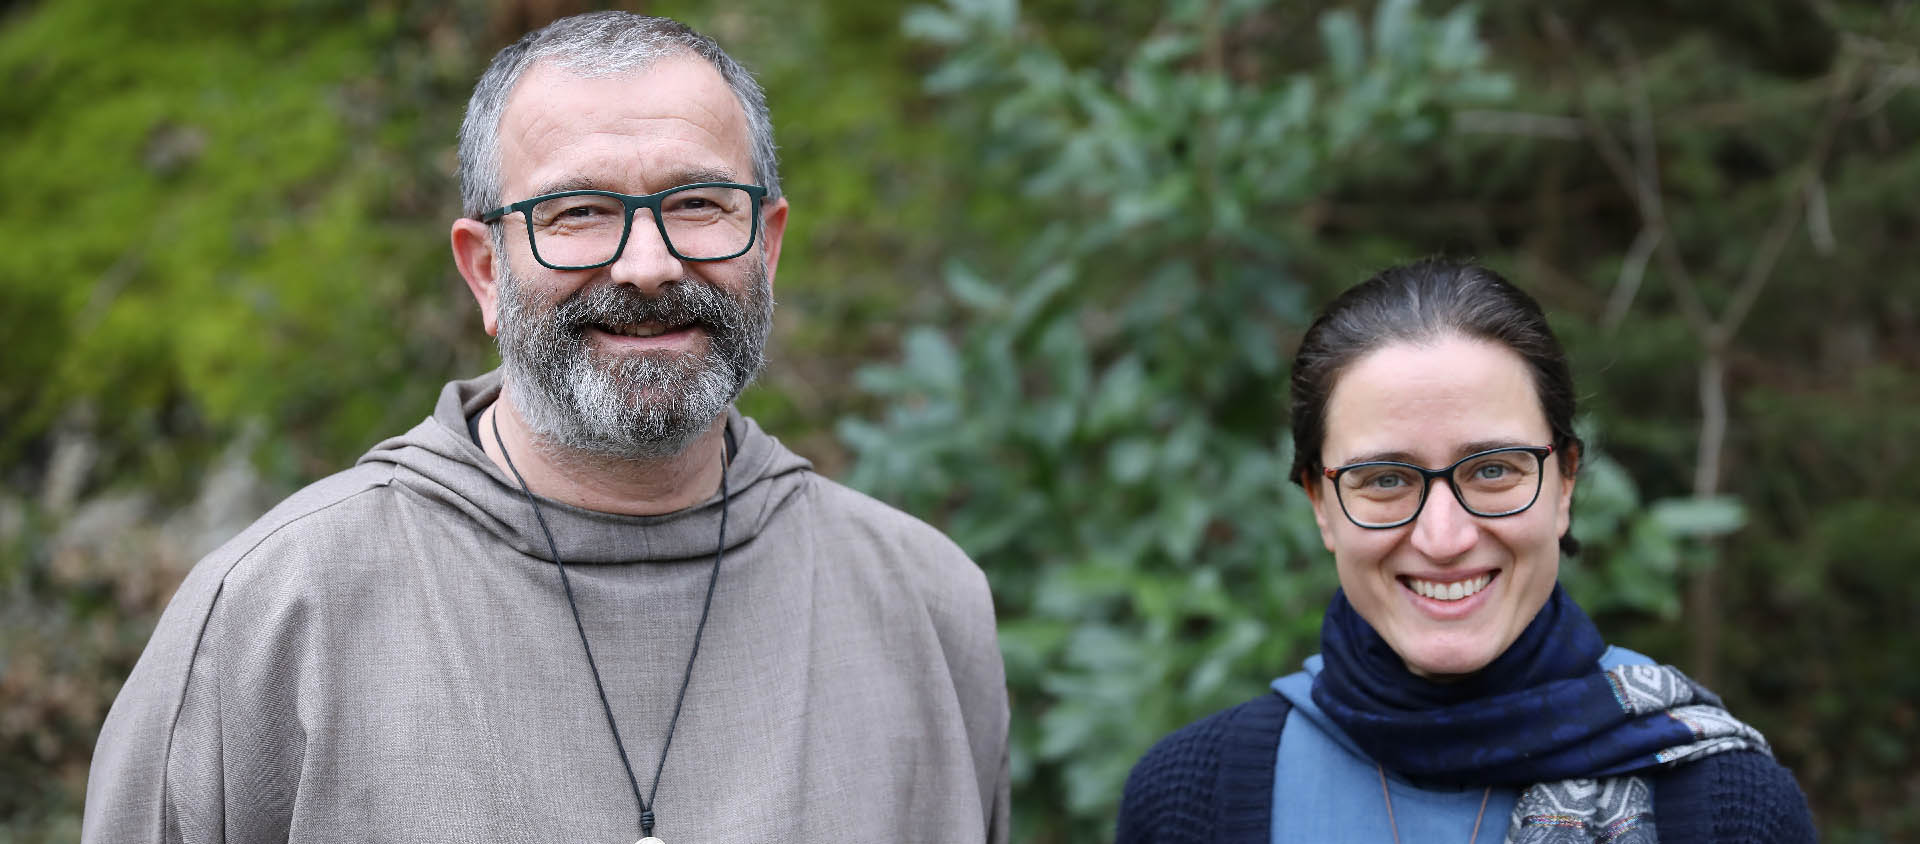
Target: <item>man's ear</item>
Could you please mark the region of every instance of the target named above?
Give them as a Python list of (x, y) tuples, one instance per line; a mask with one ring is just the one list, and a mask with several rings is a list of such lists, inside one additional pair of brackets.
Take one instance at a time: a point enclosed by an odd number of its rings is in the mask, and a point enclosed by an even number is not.
[(762, 213), (761, 238), (765, 256), (768, 282), (771, 286), (776, 275), (784, 233), (788, 219), (789, 205), (787, 199), (783, 197), (770, 203)]
[(498, 279), (495, 272), (496, 266), (494, 245), (488, 225), (470, 218), (460, 218), (453, 222), (450, 234), (451, 246), (455, 263), (481, 310), (484, 328), (489, 336), (498, 336)]

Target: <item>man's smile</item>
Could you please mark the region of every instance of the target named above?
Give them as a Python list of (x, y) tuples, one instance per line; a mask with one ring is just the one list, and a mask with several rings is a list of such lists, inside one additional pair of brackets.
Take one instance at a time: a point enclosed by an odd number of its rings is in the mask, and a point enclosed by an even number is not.
[(589, 327), (604, 333), (633, 338), (649, 338), (684, 331), (694, 327), (696, 323), (669, 324), (656, 321), (647, 321), (636, 323), (622, 323), (614, 324), (596, 323)]

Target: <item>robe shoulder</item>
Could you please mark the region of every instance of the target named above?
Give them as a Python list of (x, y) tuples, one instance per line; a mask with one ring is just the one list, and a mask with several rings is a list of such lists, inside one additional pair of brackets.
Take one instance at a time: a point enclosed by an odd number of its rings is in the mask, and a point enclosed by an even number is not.
[(230, 601), (261, 586), (279, 593), (291, 582), (310, 580), (318, 563), (340, 557), (327, 547), (365, 529), (370, 521), (391, 517), (395, 495), (391, 467), (362, 465), (330, 476), (295, 493), (201, 560), (189, 572), (175, 592), (105, 720), (90, 768), (82, 830), (82, 841), (138, 842), (163, 840), (163, 805), (169, 753), (194, 662), (209, 620), (223, 595)]
[(997, 844), (1009, 840), (1011, 792), (1009, 743), (1010, 711), (991, 590), (984, 572), (954, 541), (927, 523), (867, 495), (817, 475), (810, 475), (804, 494), (807, 519), (815, 526), (815, 552), (820, 566), (847, 565), (860, 571), (854, 577), (881, 582), (856, 591), (869, 595), (891, 595), (903, 590), (918, 597), (917, 602), (879, 600), (869, 611), (900, 614), (921, 607), (937, 636), (954, 693), (959, 701), (975, 759), (981, 794), (989, 796), (986, 823), (988, 841)]
[[(799, 517), (809, 526), (817, 566), (846, 569), (836, 574), (862, 583), (848, 593), (867, 596), (864, 611), (891, 614), (924, 612), (939, 638), (941, 647), (959, 683), (975, 685), (962, 693), (986, 708), (1005, 711), (1004, 671), (999, 648), (992, 595), (985, 574), (954, 541), (929, 524), (869, 496), (818, 475), (811, 475), (801, 496)], [(905, 594), (913, 600), (893, 600)]]
[(986, 610), (990, 622), (991, 604), (985, 574), (954, 541), (928, 523), (858, 491), (818, 475), (811, 475), (805, 492), (821, 553), (836, 553), (886, 567), (915, 585), (930, 602), (957, 610)]

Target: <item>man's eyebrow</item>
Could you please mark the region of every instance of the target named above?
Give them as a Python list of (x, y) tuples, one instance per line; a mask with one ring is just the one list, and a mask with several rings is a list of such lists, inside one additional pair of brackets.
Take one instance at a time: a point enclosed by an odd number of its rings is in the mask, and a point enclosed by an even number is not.
[(660, 182), (664, 188), (706, 182), (724, 182), (739, 183), (736, 173), (726, 169), (704, 168), (694, 168), (669, 172)]
[[(691, 184), (709, 182), (738, 182), (737, 175), (730, 170), (711, 168), (689, 168), (668, 172), (656, 182), (664, 189)], [(611, 190), (602, 183), (586, 176), (572, 176), (542, 184), (532, 195), (541, 196), (579, 190)]]
[(572, 176), (560, 180), (542, 184), (534, 190), (533, 195), (540, 196), (577, 190), (589, 190), (602, 189), (600, 185), (590, 178), (579, 176)]

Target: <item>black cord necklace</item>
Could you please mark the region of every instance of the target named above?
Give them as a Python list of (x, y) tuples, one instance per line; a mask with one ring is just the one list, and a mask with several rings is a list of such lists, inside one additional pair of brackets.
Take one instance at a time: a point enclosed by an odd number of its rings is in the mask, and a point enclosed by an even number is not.
[(732, 432), (726, 430), (727, 444), (722, 456), (721, 497), (722, 509), (713, 565), (693, 643), (648, 794), (643, 798), (622, 740), (588, 641), (565, 567), (543, 513), (524, 478), (512, 461), (498, 427), (498, 412), (496, 407), (492, 420), (492, 430), (503, 458), (533, 510), (559, 572), (560, 578), (611, 734), (640, 811), (639, 822), (642, 837), (637, 844), (665, 844), (652, 835), (655, 819), (653, 808), (661, 776), (684, 700), (711, 607), (718, 573), (724, 554), (729, 497), (726, 472), (732, 447)]

